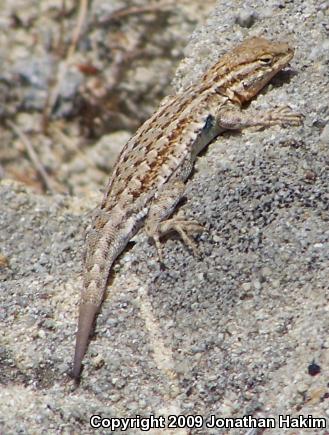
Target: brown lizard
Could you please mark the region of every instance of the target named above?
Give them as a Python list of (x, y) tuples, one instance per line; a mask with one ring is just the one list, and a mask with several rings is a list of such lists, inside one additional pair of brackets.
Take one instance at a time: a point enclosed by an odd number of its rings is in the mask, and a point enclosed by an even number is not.
[(173, 97), (166, 98), (158, 109), (137, 131), (124, 147), (117, 161), (100, 206), (95, 210), (91, 225), (87, 232), (83, 284), (79, 313), (79, 319), (72, 375), (78, 382), (82, 367), (82, 360), (86, 351), (95, 319), (104, 298), (109, 272), (115, 260), (124, 249), (129, 241), (143, 225), (148, 236), (154, 240), (160, 261), (162, 258), (159, 238), (166, 233), (173, 230), (178, 232), (184, 241), (195, 251), (195, 245), (189, 234), (200, 230), (200, 225), (195, 222), (170, 217), (185, 191), (185, 183), (190, 173), (198, 153), (221, 132), (228, 129), (240, 129), (251, 126), (298, 125), (301, 121), (301, 115), (294, 113), (288, 108), (279, 108), (264, 112), (251, 112), (247, 110), (241, 110), (242, 105), (250, 100), (292, 59), (294, 51), (287, 43), (272, 42), (260, 37), (255, 37), (246, 40), (233, 50), (223, 56), (207, 70), (198, 82), (186, 88)]

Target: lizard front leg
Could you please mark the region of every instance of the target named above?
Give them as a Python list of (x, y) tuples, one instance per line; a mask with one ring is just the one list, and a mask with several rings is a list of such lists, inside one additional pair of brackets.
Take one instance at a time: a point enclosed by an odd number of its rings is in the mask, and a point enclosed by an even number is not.
[(241, 110), (233, 107), (229, 109), (219, 109), (216, 115), (217, 122), (223, 129), (241, 129), (254, 126), (265, 127), (276, 125), (281, 125), (283, 126), (292, 125), (296, 126), (301, 124), (303, 116), (301, 114), (293, 112), (289, 107), (282, 107), (269, 110), (264, 112), (258, 111)]
[(168, 219), (185, 193), (185, 185), (183, 181), (179, 180), (168, 182), (164, 187), (157, 195), (152, 202), (145, 224), (145, 230), (147, 235), (154, 241), (160, 263), (163, 263), (162, 247), (161, 245), (160, 238), (164, 235), (175, 230), (180, 235), (184, 243), (197, 255), (198, 251), (195, 243), (189, 233), (198, 233), (202, 232), (203, 228), (200, 224), (192, 220), (186, 220), (175, 217)]

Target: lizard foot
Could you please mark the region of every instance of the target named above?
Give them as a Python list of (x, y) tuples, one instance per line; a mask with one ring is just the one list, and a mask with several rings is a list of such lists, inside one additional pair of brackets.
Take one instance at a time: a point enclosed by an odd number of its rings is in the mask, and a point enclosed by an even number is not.
[(202, 225), (195, 221), (191, 220), (187, 220), (176, 218), (172, 218), (159, 223), (158, 227), (152, 231), (148, 230), (148, 236), (152, 238), (154, 242), (156, 247), (159, 260), (160, 263), (163, 264), (162, 246), (159, 238), (166, 234), (174, 231), (178, 233), (183, 241), (191, 250), (195, 256), (199, 256), (199, 254), (197, 246), (190, 234), (196, 234), (201, 233), (204, 229)]
[(301, 113), (293, 112), (289, 107), (285, 106), (284, 107), (280, 107), (266, 113), (267, 119), (264, 120), (268, 126), (273, 125), (278, 125), (286, 126), (290, 125), (297, 126), (301, 124), (304, 117)]

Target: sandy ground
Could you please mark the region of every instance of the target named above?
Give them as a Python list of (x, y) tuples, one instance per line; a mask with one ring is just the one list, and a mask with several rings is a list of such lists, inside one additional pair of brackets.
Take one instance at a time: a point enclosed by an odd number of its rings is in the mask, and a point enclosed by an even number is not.
[[(23, 184), (3, 178), (0, 185), (0, 231), (1, 246), (0, 269), (0, 422), (3, 434), (85, 434), (94, 433), (89, 418), (96, 414), (108, 418), (165, 417), (166, 429), (152, 429), (146, 433), (201, 434), (245, 434), (247, 429), (206, 428), (205, 422), (212, 415), (219, 419), (249, 416), (275, 419), (276, 426), (258, 434), (328, 434), (329, 400), (328, 377), (329, 195), (328, 191), (329, 145), (328, 112), (328, 2), (310, 1), (258, 1), (218, 2), (209, 19), (193, 33), (174, 82), (176, 89), (193, 81), (220, 55), (248, 36), (260, 35), (289, 42), (297, 49), (290, 69), (280, 74), (247, 110), (260, 110), (289, 103), (292, 108), (303, 113), (305, 118), (303, 126), (224, 134), (211, 144), (198, 160), (187, 190), (187, 201), (178, 211), (203, 223), (206, 230), (198, 239), (200, 258), (194, 258), (177, 237), (165, 242), (165, 270), (160, 270), (156, 260), (154, 247), (149, 245), (143, 232), (137, 236), (117, 262), (87, 355), (80, 388), (75, 389), (67, 375), (73, 355), (81, 277), (84, 229), (90, 219), (90, 212), (100, 198), (100, 194), (89, 195), (37, 194)], [(279, 428), (279, 415), (308, 417), (309, 428)], [(169, 415), (200, 415), (200, 419), (181, 420), (182, 428), (168, 429)], [(310, 428), (316, 418), (327, 418), (327, 429)], [(141, 429), (130, 428), (116, 433), (141, 434)], [(112, 433), (108, 428), (98, 433)], [(194, 427), (203, 420), (202, 428)]]

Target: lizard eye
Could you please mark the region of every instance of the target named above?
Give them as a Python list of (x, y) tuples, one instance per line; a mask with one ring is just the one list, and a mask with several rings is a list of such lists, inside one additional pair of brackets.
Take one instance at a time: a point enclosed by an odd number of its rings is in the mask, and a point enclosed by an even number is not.
[(259, 59), (262, 64), (267, 65), (271, 65), (273, 57), (272, 59), (272, 57), (268, 55), (263, 55), (265, 56), (260, 57), (260, 59)]

